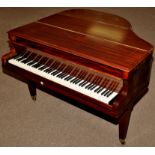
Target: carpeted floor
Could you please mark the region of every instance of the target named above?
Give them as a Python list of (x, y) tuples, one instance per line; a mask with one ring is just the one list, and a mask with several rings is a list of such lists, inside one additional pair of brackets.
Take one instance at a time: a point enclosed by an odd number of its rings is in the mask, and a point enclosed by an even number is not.
[[(118, 127), (93, 115), (50, 95), (38, 90), (38, 97), (35, 103), (31, 100), (27, 87), (25, 84), (13, 78), (2, 73), (2, 68), (0, 71), (0, 146), (121, 146), (118, 140)], [(153, 65), (150, 84), (150, 90), (140, 101), (133, 110), (129, 127), (126, 146), (155, 146), (155, 72), (155, 62)], [(47, 16), (67, 8), (0, 8), (0, 56), (9, 51), (7, 40), (7, 31), (11, 29), (36, 20), (43, 17)], [(134, 30), (138, 35), (151, 43), (155, 46), (155, 8), (98, 8), (98, 10), (116, 14), (126, 18), (131, 22)]]

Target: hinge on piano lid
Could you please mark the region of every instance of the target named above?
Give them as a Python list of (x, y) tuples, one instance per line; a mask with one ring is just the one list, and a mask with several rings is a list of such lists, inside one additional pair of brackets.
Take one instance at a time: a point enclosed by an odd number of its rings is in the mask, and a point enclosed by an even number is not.
[(6, 64), (8, 59), (9, 59), (16, 55), (16, 52), (14, 48), (10, 48), (10, 52), (2, 56), (1, 61), (2, 59), (2, 64)]

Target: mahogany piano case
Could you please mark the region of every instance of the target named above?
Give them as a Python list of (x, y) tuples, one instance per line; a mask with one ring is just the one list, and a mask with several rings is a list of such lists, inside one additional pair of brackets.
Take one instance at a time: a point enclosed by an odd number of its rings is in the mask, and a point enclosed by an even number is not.
[(144, 95), (148, 91), (148, 87), (150, 78), (150, 73), (152, 62), (152, 55), (153, 49), (152, 45), (138, 37), (132, 30), (131, 24), (126, 20), (118, 16), (102, 12), (84, 9), (74, 9), (61, 12), (39, 20), (14, 29), (8, 32), (10, 51), (2, 57), (2, 64), (3, 72), (28, 84), (28, 87), (33, 100), (36, 100), (36, 88), (43, 90), (64, 99), (73, 104), (105, 119), (115, 124), (119, 124), (119, 138), (121, 143), (124, 145), (131, 113), (134, 106)]

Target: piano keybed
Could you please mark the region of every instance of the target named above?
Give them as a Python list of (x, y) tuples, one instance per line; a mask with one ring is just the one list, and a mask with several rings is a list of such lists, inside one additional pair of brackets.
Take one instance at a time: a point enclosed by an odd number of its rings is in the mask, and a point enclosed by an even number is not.
[(123, 83), (121, 79), (110, 76), (108, 76), (108, 74), (101, 73), (87, 67), (82, 66), (73, 62), (65, 60), (61, 58), (55, 57), (52, 56), (51, 58), (44, 55), (42, 55), (33, 51), (28, 50), (26, 51), (22, 51), (12, 58), (8, 60), (8, 64), (9, 63), (25, 70), (40, 76), (49, 80), (53, 82), (57, 83), (73, 90), (90, 97), (97, 100), (98, 101), (108, 104), (118, 95), (123, 85)]

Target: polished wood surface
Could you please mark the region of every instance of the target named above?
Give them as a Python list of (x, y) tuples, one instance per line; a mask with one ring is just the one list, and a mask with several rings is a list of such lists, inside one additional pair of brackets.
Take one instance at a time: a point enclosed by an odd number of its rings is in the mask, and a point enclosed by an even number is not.
[[(40, 89), (44, 91), (57, 93), (57, 97), (61, 98), (63, 96), (68, 98), (70, 103), (72, 99), (74, 105), (87, 109), (93, 113), (106, 119), (111, 122), (119, 125), (119, 136), (121, 143), (124, 143), (127, 133), (131, 113), (133, 108), (138, 102), (147, 92), (150, 79), (151, 68), (153, 59), (152, 56), (153, 49), (152, 45), (138, 37), (132, 30), (131, 24), (125, 19), (115, 15), (84, 9), (77, 9), (73, 10), (69, 10), (58, 13), (39, 20), (35, 22), (8, 31), (9, 39), (10, 52), (6, 54), (2, 57), (2, 64), (3, 72), (28, 84), (29, 91), (34, 101), (36, 98), (36, 88)], [(106, 75), (112, 79), (115, 79), (121, 85), (118, 96), (108, 104), (101, 102), (89, 97), (76, 92), (59, 84), (57, 84), (42, 77), (12, 65), (8, 63), (8, 60), (23, 50), (27, 50), (34, 51), (43, 55), (43, 56), (57, 58), (63, 62), (84, 68), (90, 72), (101, 75)]]
[[(78, 10), (71, 10), (67, 11), (53, 15), (48, 17), (32, 23), (18, 28), (11, 31), (9, 31), (9, 35), (23, 38), (46, 45), (50, 47), (55, 48), (74, 55), (81, 57), (86, 58), (95, 62), (109, 66), (124, 71), (127, 77), (131, 71), (152, 52), (153, 48), (150, 44), (137, 37), (132, 31), (127, 21), (117, 16), (110, 15), (105, 13), (99, 12), (94, 13), (94, 11), (89, 10), (87, 14), (87, 9), (84, 11)], [(89, 19), (84, 18), (89, 14)], [(125, 58), (128, 57), (128, 59)]]

